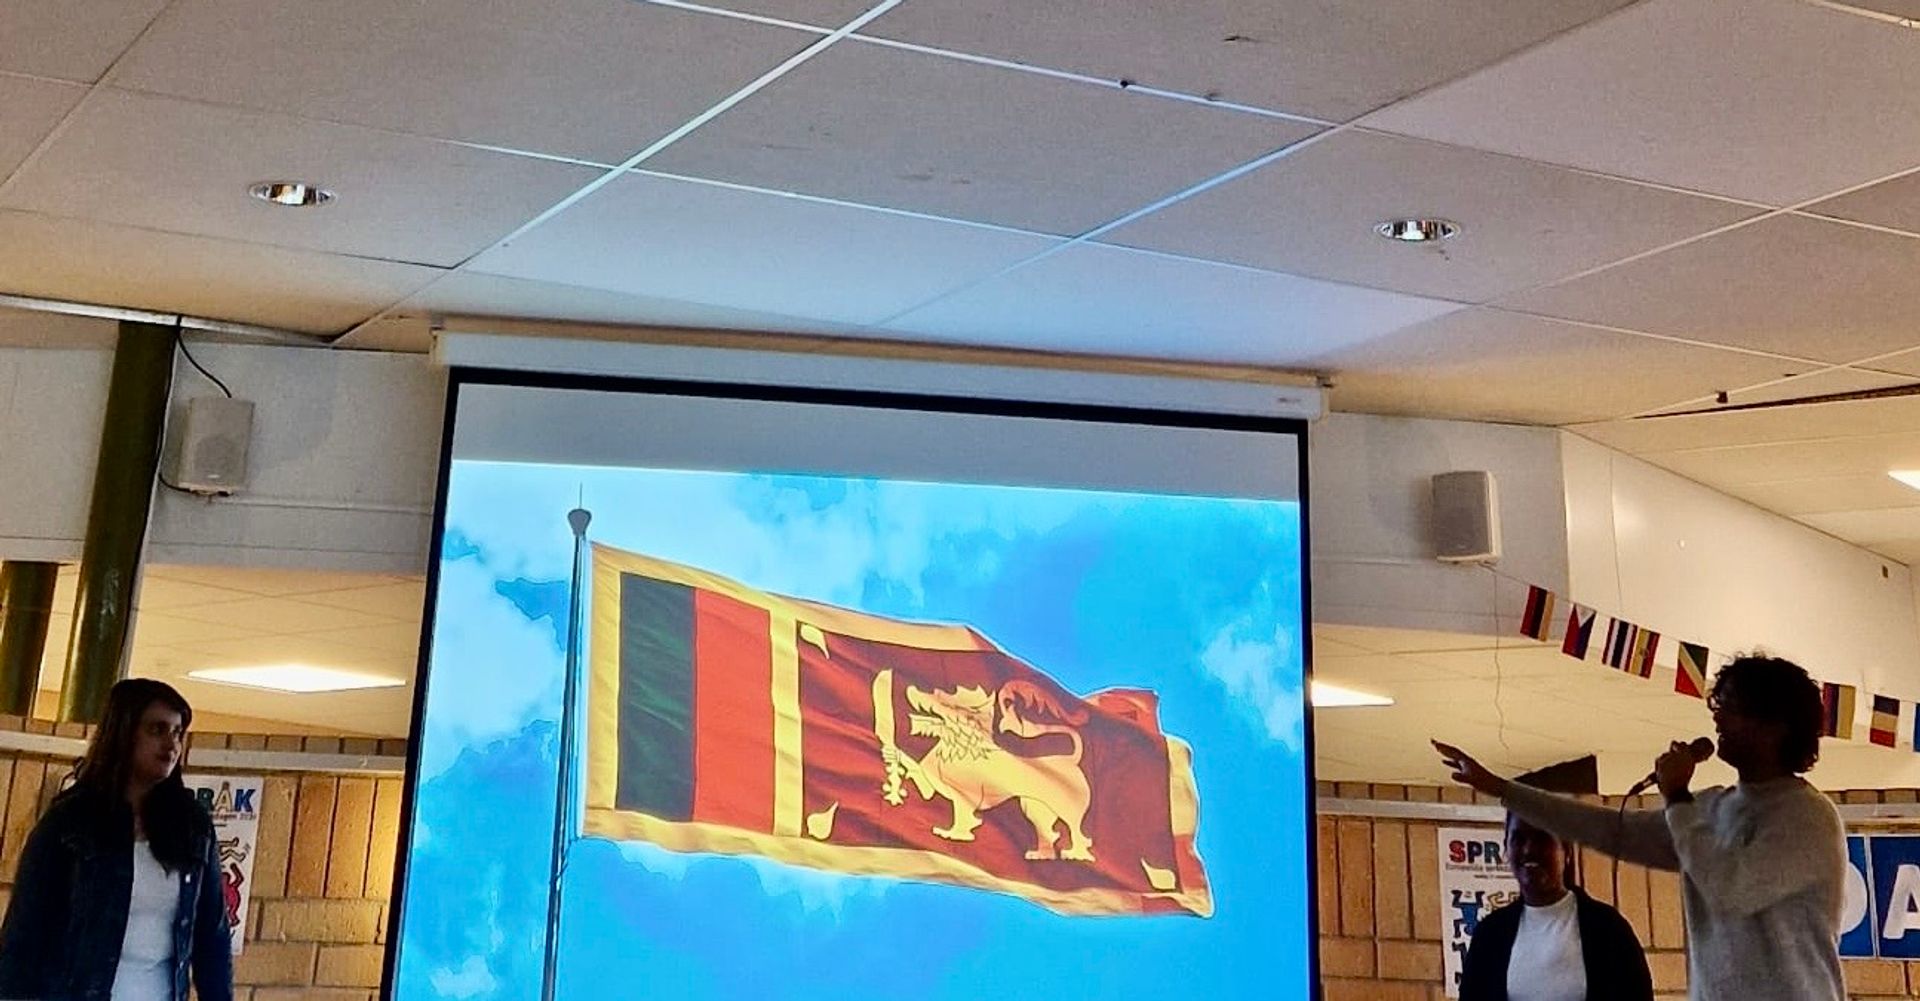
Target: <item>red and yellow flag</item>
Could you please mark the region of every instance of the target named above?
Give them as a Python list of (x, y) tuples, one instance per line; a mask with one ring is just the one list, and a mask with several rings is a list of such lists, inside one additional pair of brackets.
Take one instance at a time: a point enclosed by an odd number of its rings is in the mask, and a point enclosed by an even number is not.
[(755, 855), (826, 871), (938, 882), (1010, 893), (1066, 914), (1212, 914), (1212, 896), (1195, 844), (1198, 806), (1188, 745), (1159, 731), (1154, 693), (1124, 688), (1077, 696), (968, 627), (900, 621), (760, 592), (698, 569), (595, 545), (584, 827), (590, 836), (651, 842), (673, 851)]

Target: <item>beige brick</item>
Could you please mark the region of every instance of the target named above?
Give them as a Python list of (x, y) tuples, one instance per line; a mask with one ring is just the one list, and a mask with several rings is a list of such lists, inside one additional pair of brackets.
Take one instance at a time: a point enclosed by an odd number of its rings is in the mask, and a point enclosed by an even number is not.
[(1440, 801), (1440, 788), (1432, 786), (1409, 786), (1408, 791), (1408, 801), (1418, 802), (1435, 803)]
[(328, 776), (308, 775), (300, 778), (285, 894), (290, 897), (317, 897), (325, 894), (336, 786), (336, 780)]
[(408, 753), (408, 742), (404, 739), (384, 738), (379, 741), (379, 753), (384, 756), (399, 757), (406, 757)]
[(1867, 994), (1901, 995), (1907, 992), (1906, 964), (1893, 960), (1842, 959), (1844, 975), (1850, 994)]
[(1373, 824), (1373, 861), (1376, 935), (1380, 938), (1404, 940), (1412, 937), (1409, 894), (1408, 857), (1405, 825), (1399, 822), (1381, 820)]
[(1371, 788), (1367, 783), (1359, 782), (1337, 782), (1336, 787), (1336, 794), (1340, 799), (1363, 800), (1370, 798)]
[(218, 750), (230, 748), (230, 735), (218, 733), (193, 733), (189, 740), (189, 750)]
[(1848, 804), (1876, 804), (1881, 802), (1881, 793), (1877, 790), (1850, 790), (1842, 793), (1842, 802)]
[(65, 761), (48, 761), (43, 766), (43, 781), (36, 806), (36, 818), (46, 812), (50, 807), (54, 798), (62, 791), (73, 774), (73, 763)]
[(378, 754), (378, 740), (374, 738), (346, 738), (341, 741), (341, 752), (348, 755), (371, 756)]
[(1429, 990), (1427, 985), (1411, 982), (1401, 982), (1343, 979), (1324, 979), (1323, 1001), (1429, 1001)]
[(267, 739), (265, 735), (255, 734), (232, 734), (229, 740), (230, 749), (239, 750), (254, 751), (265, 750), (267, 746)]
[(1441, 801), (1447, 803), (1464, 804), (1473, 802), (1473, 794), (1471, 790), (1461, 786), (1451, 785), (1441, 788)]
[(1682, 952), (1649, 952), (1647, 958), (1655, 991), (1665, 991), (1684, 992), (1688, 989), (1687, 956)]
[(1320, 940), (1320, 958), (1323, 977), (1371, 978), (1375, 971), (1375, 944), (1371, 939), (1335, 938), (1323, 936)]
[(381, 985), (384, 948), (376, 945), (322, 946), (319, 952), (315, 984), (319, 986), (377, 988)]
[(1920, 790), (1912, 789), (1890, 789), (1884, 791), (1884, 802), (1891, 804), (1909, 804), (1920, 803)]
[(297, 735), (285, 735), (278, 734), (267, 736), (265, 750), (279, 752), (298, 752), (303, 750), (304, 743), (302, 738)]
[(370, 776), (340, 778), (337, 790), (325, 895), (334, 898), (359, 898), (365, 895), (367, 860), (377, 781)]
[(355, 900), (272, 900), (263, 902), (260, 936), (263, 940), (349, 944), (371, 943), (375, 940), (380, 923), (381, 906), (378, 902)]
[(1414, 939), (1438, 942), (1442, 937), (1438, 867), (1438, 835), (1436, 826), (1412, 823), (1407, 829), (1408, 863), (1410, 887), (1410, 913)]
[(382, 905), (374, 939), (375, 944), (386, 944), (388, 925), (389, 909), (386, 905)]
[(13, 761), (10, 784), (6, 800), (3, 840), (0, 840), (0, 881), (11, 882), (27, 837), (38, 818), (38, 805), (40, 792), (45, 779), (45, 766), (40, 760), (23, 758)]
[(40, 735), (54, 735), (55, 723), (50, 720), (34, 718), (30, 718), (25, 721), (24, 731), (28, 733)]
[(55, 736), (71, 738), (83, 738), (85, 731), (84, 725), (76, 722), (61, 722), (55, 724), (54, 731)]
[(337, 737), (327, 737), (315, 736), (306, 738), (303, 743), (303, 750), (308, 753), (321, 754), (336, 754), (341, 753), (341, 739)]
[(252, 896), (256, 899), (281, 897), (285, 894), (293, 826), (296, 810), (297, 779), (276, 775), (267, 777), (264, 782), (259, 807), (258, 840), (254, 863)]
[(317, 946), (307, 943), (256, 942), (249, 945), (234, 961), (234, 979), (237, 984), (276, 986), (305, 986), (312, 982)]
[(1371, 824), (1365, 820), (1354, 818), (1340, 818), (1337, 823), (1339, 852), (1340, 932), (1351, 937), (1372, 937), (1375, 928), (1371, 870)]
[(375, 996), (364, 990), (347, 988), (278, 988), (260, 988), (252, 994), (250, 1001), (370, 1001)]
[[(1618, 873), (1619, 896), (1614, 905), (1633, 927), (1636, 938), (1643, 943), (1651, 940), (1648, 897), (1649, 891), (1647, 871), (1640, 866), (1620, 863)], [(1615, 863), (1609, 862), (1609, 877), (1611, 882), (1611, 866)]]
[(1590, 848), (1580, 849), (1580, 871), (1584, 889), (1595, 899), (1612, 904), (1613, 895), (1611, 876), (1612, 859)]
[(1437, 982), (1444, 978), (1444, 946), (1436, 942), (1405, 942), (1383, 941), (1378, 944), (1378, 976), (1383, 980)]
[(1381, 801), (1404, 801), (1408, 799), (1407, 786), (1395, 784), (1374, 784), (1372, 788), (1372, 798)]
[(1316, 884), (1319, 927), (1324, 934), (1337, 935), (1340, 929), (1339, 912), (1340, 893), (1339, 884), (1337, 821), (1334, 817), (1316, 817)]
[(400, 824), (400, 810), (404, 784), (399, 779), (383, 779), (377, 784), (370, 836), (365, 885), (365, 895), (372, 899), (387, 899), (390, 895), (393, 879)]
[(1316, 780), (1316, 798), (1333, 798), (1337, 795), (1335, 783), (1325, 780)]
[(1682, 877), (1677, 873), (1654, 870), (1648, 872), (1649, 894), (1649, 913), (1651, 936), (1646, 942), (1656, 949), (1681, 949), (1685, 947), (1685, 931)]

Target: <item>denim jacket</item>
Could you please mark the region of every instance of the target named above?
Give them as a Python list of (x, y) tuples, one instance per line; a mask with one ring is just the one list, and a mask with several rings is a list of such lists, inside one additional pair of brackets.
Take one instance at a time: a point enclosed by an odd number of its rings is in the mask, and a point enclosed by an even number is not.
[[(109, 1001), (126, 928), (133, 883), (133, 815), (128, 805), (76, 788), (60, 795), (34, 828), (25, 845), (0, 937), (0, 998), (42, 1001)], [(180, 898), (173, 925), (174, 952), (172, 1001), (188, 1001), (189, 973), (201, 1001), (232, 1001), (232, 976), (229, 931), (214, 828), (204, 809), (195, 809), (192, 841), (198, 863), (180, 875)]]

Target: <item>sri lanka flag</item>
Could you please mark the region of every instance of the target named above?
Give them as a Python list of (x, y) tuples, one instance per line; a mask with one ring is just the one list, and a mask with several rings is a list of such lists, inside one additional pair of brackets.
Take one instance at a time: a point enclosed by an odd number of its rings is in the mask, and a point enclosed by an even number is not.
[(1013, 894), (1065, 914), (1212, 914), (1214, 902), (1196, 845), (1198, 806), (1189, 745), (1160, 731), (1154, 693), (1122, 688), (1079, 696), (966, 626), (902, 621), (764, 593), (699, 569), (595, 545), (594, 554), (583, 828), (589, 836), (650, 842), (672, 851), (754, 855), (825, 871), (937, 882)]

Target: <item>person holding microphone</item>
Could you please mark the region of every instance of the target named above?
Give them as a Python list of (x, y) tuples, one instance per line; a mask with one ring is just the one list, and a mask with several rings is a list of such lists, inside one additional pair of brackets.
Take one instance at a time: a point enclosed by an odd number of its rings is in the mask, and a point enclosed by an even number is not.
[(1718, 672), (1708, 698), (1718, 738), (1718, 753), (1740, 776), (1736, 786), (1691, 790), (1696, 765), (1712, 752), (1676, 741), (1656, 761), (1651, 777), (1665, 801), (1664, 809), (1619, 812), (1501, 778), (1455, 746), (1433, 742), (1454, 780), (1499, 799), (1514, 814), (1537, 827), (1636, 864), (1682, 873), (1689, 958), (1689, 998), (1699, 1001), (1847, 1001), (1837, 949), (1847, 863), (1844, 830), (1834, 805), (1801, 777), (1818, 759), (1823, 712), (1819, 688), (1802, 668), (1784, 659), (1745, 655)]

